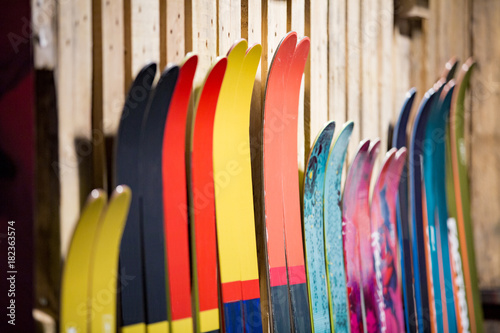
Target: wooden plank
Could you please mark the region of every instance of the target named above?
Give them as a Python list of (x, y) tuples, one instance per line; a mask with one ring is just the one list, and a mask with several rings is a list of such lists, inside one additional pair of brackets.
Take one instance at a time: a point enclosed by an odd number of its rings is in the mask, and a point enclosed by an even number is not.
[[(427, 34), (422, 31), (422, 26), (421, 22), (410, 22), (411, 26), (411, 34), (412, 36), (410, 50), (410, 80), (413, 86), (415, 86), (417, 90), (416, 100), (416, 104), (411, 113), (407, 130), (410, 130), (413, 126), (414, 120), (417, 113), (420, 102), (426, 91), (432, 87), (432, 85), (427, 78), (427, 72), (425, 69), (425, 63), (426, 56), (425, 52), (426, 48), (426, 38)], [(432, 77), (430, 81), (434, 81), (440, 73), (438, 72), (434, 73), (432, 72), (428, 75)]]
[(411, 88), (410, 79), (410, 46), (411, 44), (410, 37), (401, 32), (402, 29), (400, 25), (408, 25), (407, 21), (399, 20), (395, 23), (393, 39), (393, 67), (392, 71), (393, 93), (393, 113), (392, 118), (394, 122), (399, 115), (400, 110), (405, 98), (406, 92)]
[[(213, 1), (193, 0), (186, 1), (187, 15), (191, 16), (186, 18), (186, 41), (190, 41), (191, 46), (186, 43), (186, 51), (192, 51), (198, 54), (198, 67), (195, 75), (194, 86), (200, 85), (217, 54), (217, 42), (218, 38), (217, 25), (217, 3)], [(220, 53), (224, 55), (227, 50)]]
[(335, 120), (338, 126), (342, 124), (347, 120), (347, 109), (346, 104), (347, 100), (346, 91), (347, 93), (346, 80), (346, 50), (347, 46), (346, 41), (346, 16), (347, 0), (335, 1), (330, 3), (328, 12), (329, 18), (329, 29), (328, 34), (329, 42), (329, 81), (328, 85), (329, 89), (329, 120)]
[(500, 102), (500, 70), (497, 60), (500, 56), (500, 43), (493, 42), (500, 32), (500, 1), (476, 0), (473, 4), (472, 16), (473, 56), (479, 65), (477, 70), (472, 76), (471, 86), (472, 90), (472, 143), (473, 149), (468, 151), (468, 156), (471, 160), (471, 167), (469, 174), (471, 181), (471, 205), (479, 282), (481, 288), (492, 287), (497, 287), (500, 280), (500, 228), (500, 206), (496, 204), (500, 199), (500, 176), (496, 167), (500, 162), (500, 150), (498, 150), (500, 117), (496, 108)]
[(361, 87), (361, 122), (360, 127), (362, 139), (368, 138), (373, 139), (377, 138), (380, 134), (380, 117), (378, 101), (378, 55), (377, 44), (379, 36), (379, 27), (376, 16), (378, 7), (377, 1), (367, 0), (361, 0)]
[(314, 140), (328, 119), (328, 9), (328, 0), (318, 0), (309, 2), (309, 12), (306, 12), (309, 22), (308, 30), (311, 41), (311, 49), (307, 66), (308, 70), (306, 76), (309, 83), (309, 100), (306, 99), (306, 107), (304, 111), (305, 140), (309, 144), (306, 148), (306, 154), (309, 154), (309, 150)]
[(67, 251), (72, 232), (79, 215), (81, 204), (90, 190), (91, 184), (89, 180), (90, 168), (88, 162), (92, 149), (90, 142), (91, 131), (92, 53), (92, 21), (91, 2), (79, 0), (77, 1), (60, 3), (58, 9), (58, 37), (59, 43), (58, 52), (57, 77), (59, 137), (59, 163), (55, 168), (60, 178), (60, 193), (61, 253), (64, 258)]
[(56, 65), (57, 39), (56, 26), (56, 19), (57, 9), (55, 0), (31, 0), (32, 16), (32, 23), (33, 35), (37, 37), (33, 43), (34, 65), (34, 69), (40, 69), (53, 70)]
[(241, 38), (241, 0), (218, 0), (218, 46), (219, 54), (226, 54), (235, 41)]
[[(382, 150), (384, 153), (388, 145), (388, 132), (389, 124), (395, 120), (393, 117), (394, 112), (392, 103), (393, 83), (392, 78), (393, 50), (393, 33), (394, 29), (393, 24), (394, 2), (391, 0), (379, 0), (379, 6), (377, 15), (380, 28), (379, 32), (381, 37), (378, 40), (378, 69), (377, 73), (378, 79), (378, 90), (376, 93), (378, 97), (380, 120), (380, 134)], [(381, 153), (379, 160), (381, 163), (385, 154)]]
[(163, 68), (170, 62), (178, 63), (182, 60), (185, 54), (185, 29), (181, 28), (187, 23), (185, 20), (185, 5), (183, 1), (165, 1), (167, 2), (160, 1), (160, 24), (161, 28), (160, 33), (160, 51), (161, 55), (160, 60), (160, 68)]
[(159, 63), (160, 57), (160, 36), (159, 32), (160, 28), (160, 12), (159, 1), (147, 0), (124, 0), (125, 22), (125, 45), (126, 49), (125, 70), (125, 85), (127, 88), (131, 84), (131, 80), (144, 65), (149, 62), (154, 62)]
[(102, 115), (103, 129), (105, 135), (116, 135), (124, 101), (125, 90), (124, 89), (125, 83), (124, 70), (124, 43), (123, 0), (116, 0), (112, 1), (106, 0), (101, 0), (102, 15), (100, 24), (102, 24), (102, 68), (106, 70), (102, 70), (102, 106), (103, 110)]
[(361, 138), (360, 92), (361, 86), (361, 75), (360, 71), (361, 65), (361, 54), (360, 19), (360, 0), (354, 1), (347, 1), (347, 23), (346, 28), (347, 32), (347, 55), (346, 60), (347, 82), (347, 119), (355, 123), (351, 138), (352, 144), (349, 145), (347, 156), (348, 166), (354, 156)]
[[(288, 4), (288, 26), (287, 30), (297, 32), (299, 39), (305, 35), (305, 0), (290, 0)], [(302, 85), (301, 85), (299, 105), (298, 122), (298, 147), (297, 154), (299, 171), (301, 175), (305, 167), (305, 154), (306, 148), (305, 144), (304, 113), (304, 107), (305, 78), (303, 75)], [(302, 177), (299, 181), (302, 182)]]

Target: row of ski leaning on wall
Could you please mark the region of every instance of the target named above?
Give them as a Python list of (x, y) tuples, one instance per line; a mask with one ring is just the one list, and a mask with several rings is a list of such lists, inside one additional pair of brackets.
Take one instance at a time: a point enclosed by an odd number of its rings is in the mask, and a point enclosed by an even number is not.
[[(309, 39), (292, 32), (283, 37), (273, 57), (266, 84), (262, 126), (257, 139), (249, 135), (252, 90), (261, 55), (261, 45), (249, 46), (244, 39), (235, 43), (226, 56), (216, 60), (197, 92), (192, 113), (188, 111), (198, 57), (189, 53), (181, 65), (168, 65), (153, 88), (157, 65), (147, 64), (137, 75), (127, 95), (116, 141), (115, 182), (117, 186), (108, 203), (106, 192), (95, 189), (89, 197), (74, 232), (64, 268), (61, 299), (61, 331), (66, 332), (137, 332), (260, 332), (269, 328), (276, 332), (432, 332), (483, 331), (475, 267), (463, 143), (463, 106), (472, 65), (470, 59), (462, 66), (457, 83), (452, 78), (458, 62), (450, 61), (437, 84), (424, 95), (408, 138), (405, 134), (416, 91), (410, 89), (394, 130), (393, 147), (386, 154), (369, 198), (372, 169), (381, 148), (378, 140), (362, 140), (349, 168), (341, 197), (341, 175), (354, 123), (345, 123), (334, 140), (335, 121), (327, 123), (314, 141), (305, 171), (301, 213), (296, 144), (300, 85), (310, 46)], [(252, 175), (251, 163), (260, 163), (262, 173)], [(262, 213), (264, 226), (255, 222)], [(252, 161), (251, 151), (260, 152)]]

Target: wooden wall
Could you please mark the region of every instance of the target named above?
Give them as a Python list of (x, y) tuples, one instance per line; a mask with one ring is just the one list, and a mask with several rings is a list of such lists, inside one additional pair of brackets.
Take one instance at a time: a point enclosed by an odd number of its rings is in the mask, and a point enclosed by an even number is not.
[[(220, 0), (216, 1), (194, 0), (163, 1), (155, 0), (77, 0), (73, 1), (33, 0), (33, 19), (51, 39), (46, 43), (35, 40), (35, 63), (38, 70), (45, 69), (54, 72), (58, 130), (58, 161), (44, 161), (51, 164), (39, 166), (39, 184), (59, 183), (59, 188), (53, 192), (61, 203), (51, 211), (58, 214), (57, 218), (48, 213), (37, 215), (37, 234), (60, 235), (60, 244), (38, 243), (36, 248), (47, 255), (36, 259), (37, 285), (37, 306), (57, 317), (59, 272), (53, 272), (66, 253), (71, 234), (83, 203), (90, 190), (95, 187), (107, 187), (112, 177), (111, 153), (113, 137), (116, 133), (125, 93), (135, 74), (146, 62), (155, 61), (163, 68), (168, 62), (180, 62), (187, 52), (196, 52), (200, 57), (196, 80), (198, 84), (216, 57), (226, 54), (233, 42), (242, 37), (263, 45), (263, 52), (252, 101), (254, 127), (260, 120), (263, 92), (269, 64), (278, 43), (288, 30), (294, 30), (311, 38), (311, 51), (303, 82), (299, 128), (299, 164), (302, 168), (317, 133), (328, 119), (336, 120), (339, 126), (346, 120), (355, 120), (355, 127), (348, 153), (349, 162), (361, 139), (380, 137), (384, 148), (387, 144), (387, 129), (398, 113), (406, 91), (416, 85), (420, 95), (431, 86), (447, 59), (454, 55), (462, 59), (474, 54), (480, 64), (479, 71), (474, 76), (474, 89), (470, 103), (474, 111), (469, 113), (469, 146), (483, 144), (468, 156), (472, 171), (473, 215), (476, 226), (476, 245), (478, 253), (481, 286), (500, 286), (500, 258), (497, 244), (500, 237), (500, 208), (490, 202), (500, 199), (500, 176), (492, 165), (500, 159), (500, 155), (491, 151), (498, 136), (495, 125), (500, 120), (493, 108), (499, 104), (498, 66), (496, 60), (500, 52), (500, 43), (491, 49), (500, 16), (500, 5), (490, 0), (432, 0), (426, 1), (360, 0)], [(38, 199), (51, 193), (49, 188), (38, 188)], [(39, 118), (49, 117), (39, 109)]]

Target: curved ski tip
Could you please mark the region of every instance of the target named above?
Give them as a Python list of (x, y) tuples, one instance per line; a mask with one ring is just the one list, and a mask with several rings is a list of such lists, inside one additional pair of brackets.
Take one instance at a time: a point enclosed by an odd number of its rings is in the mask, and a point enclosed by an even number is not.
[(408, 151), (407, 148), (403, 147), (398, 150), (397, 149), (396, 155), (396, 159), (399, 160), (406, 160), (407, 155)]
[(332, 131), (332, 135), (333, 133), (336, 125), (335, 121), (331, 120), (332, 121), (328, 121), (320, 132), (319, 135), (320, 135), (326, 131)]
[(188, 67), (192, 66), (196, 67), (198, 62), (198, 56), (196, 53), (192, 52), (188, 52), (183, 59), (180, 64), (181, 67), (188, 66)]
[(365, 139), (360, 142), (358, 150), (361, 151), (368, 151), (370, 146), (370, 139)]
[(136, 76), (137, 77), (142, 76), (146, 74), (149, 74), (153, 76), (154, 77), (156, 73), (158, 65), (154, 62), (148, 62), (150, 63), (146, 63), (140, 70)]
[(228, 51), (227, 53), (227, 57), (230, 57), (231, 55), (235, 56), (233, 55), (243, 52), (243, 54), (245, 53), (248, 47), (248, 42), (244, 39), (240, 39), (236, 41), (235, 41)]
[(259, 59), (262, 52), (262, 45), (258, 43), (256, 43), (249, 46), (249, 47), (246, 51), (246, 55), (248, 56), (253, 54), (257, 52)]
[(370, 144), (369, 151), (370, 155), (377, 155), (380, 148), (380, 144), (381, 142), (380, 138), (376, 138), (376, 139), (371, 141)]
[(132, 197), (132, 192), (129, 186), (123, 184), (116, 186), (116, 187), (112, 194), (111, 200), (112, 200), (116, 198), (123, 198), (123, 200), (125, 200), (130, 201), (131, 195)]
[(297, 43), (297, 47), (302, 44), (305, 44), (306, 43), (310, 45), (310, 38), (308, 36), (305, 36), (298, 38)]
[(451, 93), (452, 95), (456, 83), (454, 79), (451, 79), (444, 87), (441, 93), (440, 99), (444, 100), (446, 97), (451, 98)]
[(352, 121), (346, 121), (343, 125), (343, 129), (341, 130), (351, 130), (351, 132), (354, 127), (354, 122)]
[(389, 157), (395, 154), (398, 150), (396, 148), (392, 147), (391, 149), (387, 151), (385, 155), (385, 158), (387, 161), (388, 157)]
[(410, 88), (407, 92), (405, 96), (408, 99), (414, 99), (417, 92), (417, 89), (415, 87), (411, 87), (413, 88)]
[(477, 64), (472, 57), (470, 57), (463, 63), (462, 67), (462, 71), (467, 71), (471, 69), (471, 67), (475, 67), (476, 63)]
[(106, 196), (106, 192), (104, 190), (100, 189), (93, 189), (89, 195), (89, 199), (91, 198), (93, 199), (97, 199)]
[(294, 37), (298, 38), (298, 36), (297, 32), (292, 30), (293, 31), (289, 31), (285, 36), (283, 39), (284, 40), (293, 36), (296, 36)]
[[(213, 65), (213, 67), (211, 70), (211, 71), (218, 70), (225, 70), (227, 66), (227, 57), (223, 56), (225, 57), (217, 57)], [(223, 67), (225, 68), (220, 68)]]

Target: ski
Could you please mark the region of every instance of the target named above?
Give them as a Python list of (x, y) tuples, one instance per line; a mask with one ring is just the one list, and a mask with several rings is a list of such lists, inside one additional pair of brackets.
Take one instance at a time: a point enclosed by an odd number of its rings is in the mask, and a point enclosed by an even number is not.
[(283, 120), (285, 122), (282, 145), (283, 149), (283, 157), (281, 161), (281, 176), (282, 184), (286, 261), (288, 277), (288, 286), (290, 294), (292, 316), (293, 320), (293, 331), (301, 333), (311, 332), (310, 309), (309, 311), (304, 255), (302, 227), (300, 207), (300, 197), (297, 152), (298, 132), (298, 118), (301, 83), (310, 48), (310, 41), (308, 37), (302, 37), (297, 43), (287, 78), (285, 93), (285, 104)]
[[(450, 89), (444, 97), (444, 101), (438, 100), (444, 89), (441, 81), (441, 87), (437, 90), (434, 105), (429, 113), (425, 128), (424, 139), (426, 143), (423, 147), (423, 170), (425, 194), (425, 211), (430, 235), (434, 234), (437, 239), (436, 244), (437, 249), (430, 243), (431, 252), (434, 300), (437, 331), (441, 333), (446, 325), (450, 331), (457, 331), (453, 289), (448, 283), (440, 283), (440, 281), (453, 281), (451, 272), (447, 225), (448, 212), (446, 201), (445, 166), (445, 132), (451, 96), (454, 88)], [(444, 291), (444, 301), (441, 296)], [(440, 255), (440, 262), (436, 259)], [(447, 101), (448, 107), (444, 106)], [(436, 269), (439, 265), (441, 269)]]
[(260, 59), (262, 48), (257, 44), (247, 50), (247, 41), (241, 40), (234, 45), (228, 55), (228, 64), (218, 100), (214, 123), (213, 152), (216, 216), (224, 323), (226, 332), (262, 332), (262, 323), (260, 305), (260, 293), (254, 219), (249, 130), (251, 98), (255, 76)]
[(374, 187), (371, 204), (371, 243), (374, 257), (375, 285), (374, 293), (377, 306), (377, 311), (381, 332), (405, 332), (405, 322), (403, 312), (401, 274), (399, 256), (400, 256), (397, 237), (396, 207), (399, 184), (402, 171), (406, 164), (407, 149), (403, 147), (399, 150), (393, 148), (386, 154), (386, 158), (380, 171)]
[(311, 310), (312, 328), (313, 332), (328, 332), (331, 328), (327, 288), (326, 273), (326, 268), (324, 236), (323, 204), (325, 181), (325, 172), (328, 155), (334, 132), (335, 126), (335, 122), (331, 121), (325, 125), (316, 138), (310, 152), (308, 160), (304, 179), (303, 206), (304, 235), (307, 281), (309, 296), (309, 301)]
[(360, 144), (357, 152), (348, 170), (342, 200), (342, 227), (346, 281), (349, 309), (349, 318), (351, 333), (364, 332), (363, 315), (363, 309), (360, 259), (359, 246), (359, 238), (356, 221), (360, 212), (357, 208), (357, 196), (360, 178), (365, 162), (368, 158), (370, 145), (370, 140), (364, 140)]
[(135, 192), (141, 203), (142, 233), (144, 287), (145, 291), (144, 295), (146, 307), (146, 323), (148, 332), (158, 332), (166, 329), (169, 324), (167, 291), (166, 286), (165, 253), (163, 188), (161, 181), (162, 173), (162, 162), (161, 158), (164, 130), (168, 107), (178, 79), (179, 71), (179, 66), (170, 66), (163, 71), (155, 88), (142, 123), (139, 150), (139, 191)]
[(456, 218), (456, 222), (458, 229), (459, 242), (462, 256), (466, 293), (471, 326), (470, 327), (472, 332), (483, 332), (483, 315), (478, 284), (476, 263), (474, 249), (474, 241), (470, 208), (469, 186), (468, 181), (467, 170), (466, 149), (464, 137), (465, 127), (464, 121), (465, 113), (465, 98), (471, 75), (475, 65), (472, 59), (468, 59), (462, 66), (457, 81), (457, 87), (452, 97), (450, 115), (449, 138), (449, 169), (449, 182), (452, 186), (453, 191), (447, 192), (455, 194), (449, 196), (450, 216)]
[(345, 123), (339, 134), (336, 138), (329, 152), (325, 174), (324, 215), (324, 227), (326, 270), (327, 275), (331, 331), (339, 333), (346, 333), (350, 332), (349, 318), (349, 310), (344, 262), (344, 255), (342, 239), (341, 185), (342, 172), (349, 142), (353, 130), (354, 124), (351, 120), (350, 122)]
[[(404, 301), (405, 326), (407, 332), (416, 332), (416, 315), (414, 301), (412, 257), (410, 238), (410, 230), (408, 200), (408, 165), (405, 161), (405, 165), (402, 170), (397, 199), (397, 226), (400, 256), (401, 277), (402, 281)], [(413, 87), (407, 94), (394, 129), (392, 147), (399, 149), (403, 147), (407, 147), (407, 137), (406, 130), (410, 114), (416, 94), (416, 91)]]
[[(289, 33), (281, 41), (277, 47), (270, 65), (266, 84), (264, 100), (263, 131), (263, 175), (265, 230), (266, 240), (267, 272), (269, 284), (269, 301), (271, 328), (277, 332), (291, 332), (290, 298), (288, 287), (285, 247), (285, 222), (284, 199), (285, 193), (283, 189), (284, 183), (282, 175), (282, 161), (284, 157), (284, 127), (294, 127), (291, 122), (297, 123), (295, 119), (290, 120), (284, 117), (284, 112), (286, 100), (284, 92), (288, 81), (288, 75), (296, 46), (297, 38), (296, 33)], [(296, 153), (292, 160), (297, 161)]]
[[(454, 298), (457, 332), (469, 332), (470, 326), (468, 316), (468, 309), (464, 282), (463, 267), (458, 238), (456, 221), (454, 218), (450, 218), (451, 214), (451, 208), (446, 201), (447, 197), (447, 181), (446, 177), (448, 172), (446, 163), (447, 158), (446, 153), (446, 140), (447, 128), (452, 97), (455, 86), (455, 83), (452, 79), (443, 89), (439, 107), (442, 115), (440, 133), (442, 133), (438, 142), (439, 146), (435, 154), (439, 157), (440, 165), (436, 167), (439, 172), (436, 197), (442, 202), (437, 203), (442, 210), (446, 209), (446, 215), (440, 218), (440, 222), (445, 221), (446, 228), (440, 225), (443, 230), (441, 236), (443, 239), (443, 234), (447, 237), (449, 249), (450, 262), (451, 266), (452, 291)], [(441, 242), (445, 242), (444, 238)]]
[(125, 185), (119, 185), (115, 189), (107, 206), (101, 218), (95, 238), (94, 247), (91, 261), (89, 285), (90, 293), (90, 332), (116, 332), (116, 324), (117, 320), (116, 311), (116, 295), (117, 289), (120, 243), (123, 231), (127, 218), (131, 196), (131, 192), (129, 187)]
[(426, 122), (434, 101), (435, 95), (434, 90), (430, 89), (424, 96), (417, 113), (411, 135), (409, 153), (410, 200), (411, 214), (411, 227), (413, 267), (415, 302), (417, 317), (417, 322), (418, 332), (429, 332), (431, 329), (430, 324), (430, 310), (428, 282), (428, 274), (431, 275), (427, 266), (427, 248), (428, 244), (425, 234), (427, 230), (424, 225), (422, 200), (423, 196), (422, 187), (422, 158), (423, 140)]
[(193, 328), (191, 296), (189, 237), (185, 154), (186, 156), (186, 129), (188, 108), (191, 95), (193, 81), (198, 61), (198, 56), (188, 53), (180, 67), (177, 81), (169, 106), (166, 102), (159, 106), (164, 109), (168, 108), (164, 130), (162, 151), (157, 154), (160, 161), (162, 176), (155, 181), (163, 188), (163, 209), (166, 261), (168, 308), (170, 323), (169, 331), (173, 333), (182, 332), (192, 332)]
[(367, 332), (379, 332), (379, 323), (377, 315), (377, 304), (373, 292), (375, 286), (373, 285), (374, 267), (373, 256), (371, 247), (370, 210), (369, 196), (371, 180), (374, 165), (380, 149), (380, 140), (378, 139), (370, 142), (370, 145), (367, 158), (364, 163), (360, 176), (359, 184), (356, 195), (357, 215), (353, 221), (358, 232), (360, 261), (360, 274), (363, 294), (362, 298), (364, 306), (364, 313), (363, 320)]
[(220, 89), (227, 66), (227, 58), (221, 58), (214, 63), (206, 76), (196, 103), (195, 111), (191, 119), (192, 128), (188, 138), (189, 155), (188, 164), (188, 176), (189, 216), (190, 222), (192, 262), (191, 263), (195, 314), (197, 325), (197, 332), (219, 332), (220, 328), (219, 322), (217, 252), (213, 168), (213, 147), (212, 143), (214, 118)]
[(74, 332), (80, 333), (89, 332), (90, 328), (90, 314), (88, 301), (91, 297), (89, 280), (91, 276), (91, 268), (95, 241), (100, 219), (107, 202), (107, 196), (104, 191), (95, 189), (91, 192), (82, 211), (80, 218), (74, 230), (63, 272), (61, 288), (61, 315), (60, 322), (61, 332), (70, 333)]
[(143, 250), (141, 212), (139, 194), (139, 148), (142, 130), (142, 125), (151, 94), (152, 86), (156, 73), (156, 64), (148, 64), (138, 73), (128, 92), (122, 113), (118, 130), (115, 151), (115, 177), (114, 182), (115, 186), (121, 184), (129, 186), (134, 194), (131, 200), (129, 212), (120, 247), (120, 272), (135, 277), (120, 294), (121, 302), (122, 332), (127, 333), (144, 333), (146, 329), (146, 312), (144, 282), (143, 263), (144, 257)]

